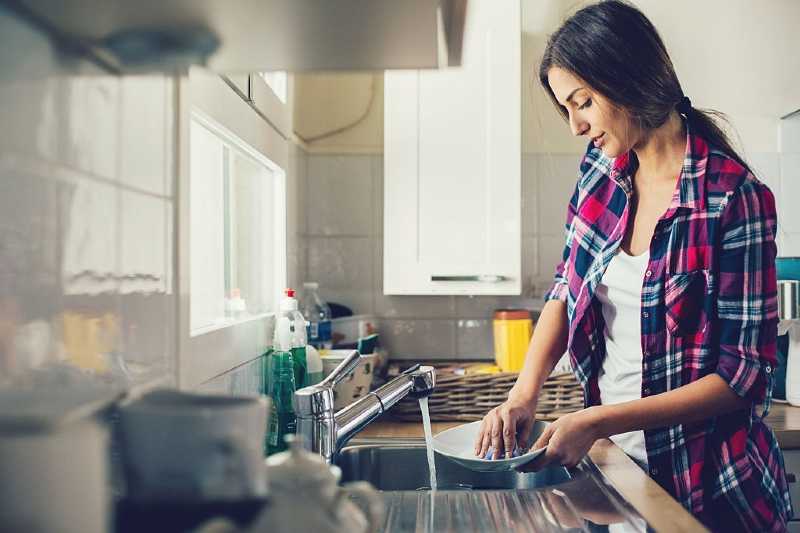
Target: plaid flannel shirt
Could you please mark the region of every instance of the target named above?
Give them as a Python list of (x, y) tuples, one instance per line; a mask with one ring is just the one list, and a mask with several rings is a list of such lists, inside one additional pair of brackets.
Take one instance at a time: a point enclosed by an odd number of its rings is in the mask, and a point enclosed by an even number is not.
[[(769, 408), (776, 351), (778, 317), (775, 260), (776, 213), (773, 193), (736, 161), (712, 147), (688, 129), (684, 164), (670, 205), (655, 227), (641, 296), (642, 398), (672, 390), (713, 373), (720, 375), (737, 395), (752, 400), (752, 408), (698, 422), (646, 430), (645, 437), (650, 475), (679, 502), (713, 530), (783, 531), (792, 509), (780, 450), (772, 430), (762, 421)], [(586, 406), (600, 404), (598, 377), (605, 354), (604, 322), (599, 301), (594, 297), (595, 289), (624, 236), (637, 160), (631, 151), (612, 160), (590, 144), (581, 164), (578, 182), (568, 207), (564, 255), (556, 270), (554, 284), (544, 298), (566, 301), (569, 321), (568, 349), (573, 370), (583, 387)]]

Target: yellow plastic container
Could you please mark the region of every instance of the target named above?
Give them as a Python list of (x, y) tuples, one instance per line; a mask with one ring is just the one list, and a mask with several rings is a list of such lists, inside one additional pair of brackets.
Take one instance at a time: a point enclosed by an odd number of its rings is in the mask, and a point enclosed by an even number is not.
[(506, 309), (495, 311), (493, 323), (495, 358), (497, 366), (504, 372), (519, 372), (522, 368), (533, 330), (533, 324), (529, 310)]

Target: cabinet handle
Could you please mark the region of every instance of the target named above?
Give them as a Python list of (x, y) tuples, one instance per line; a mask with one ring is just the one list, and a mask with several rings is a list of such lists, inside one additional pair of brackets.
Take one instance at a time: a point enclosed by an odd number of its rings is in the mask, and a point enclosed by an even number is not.
[(497, 283), (510, 280), (509, 277), (501, 275), (475, 275), (457, 276), (459, 275), (451, 276), (441, 276), (433, 275), (431, 277), (431, 281), (448, 282), (470, 282), (493, 283)]

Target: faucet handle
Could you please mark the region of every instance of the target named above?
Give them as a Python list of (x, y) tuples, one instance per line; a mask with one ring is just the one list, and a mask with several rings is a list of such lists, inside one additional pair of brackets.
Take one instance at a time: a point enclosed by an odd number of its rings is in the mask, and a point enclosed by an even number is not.
[(361, 356), (357, 350), (352, 350), (345, 358), (324, 380), (319, 383), (319, 386), (327, 388), (332, 388), (345, 378), (348, 374), (354, 370), (360, 362)]
[(296, 415), (300, 418), (328, 413), (332, 414), (334, 409), (334, 397), (333, 388), (357, 366), (361, 357), (358, 351), (353, 350), (324, 380), (316, 384), (305, 387), (296, 391), (293, 397), (293, 407)]

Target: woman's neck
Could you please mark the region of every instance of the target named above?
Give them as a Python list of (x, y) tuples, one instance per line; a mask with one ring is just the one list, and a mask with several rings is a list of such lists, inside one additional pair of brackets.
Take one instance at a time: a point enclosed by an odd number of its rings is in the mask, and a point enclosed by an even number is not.
[(678, 113), (673, 111), (667, 121), (661, 126), (647, 133), (633, 148), (638, 161), (638, 169), (636, 173), (636, 178), (640, 185), (654, 184), (668, 180), (674, 181), (679, 176), (683, 163), (686, 144), (686, 134), (682, 119)]

